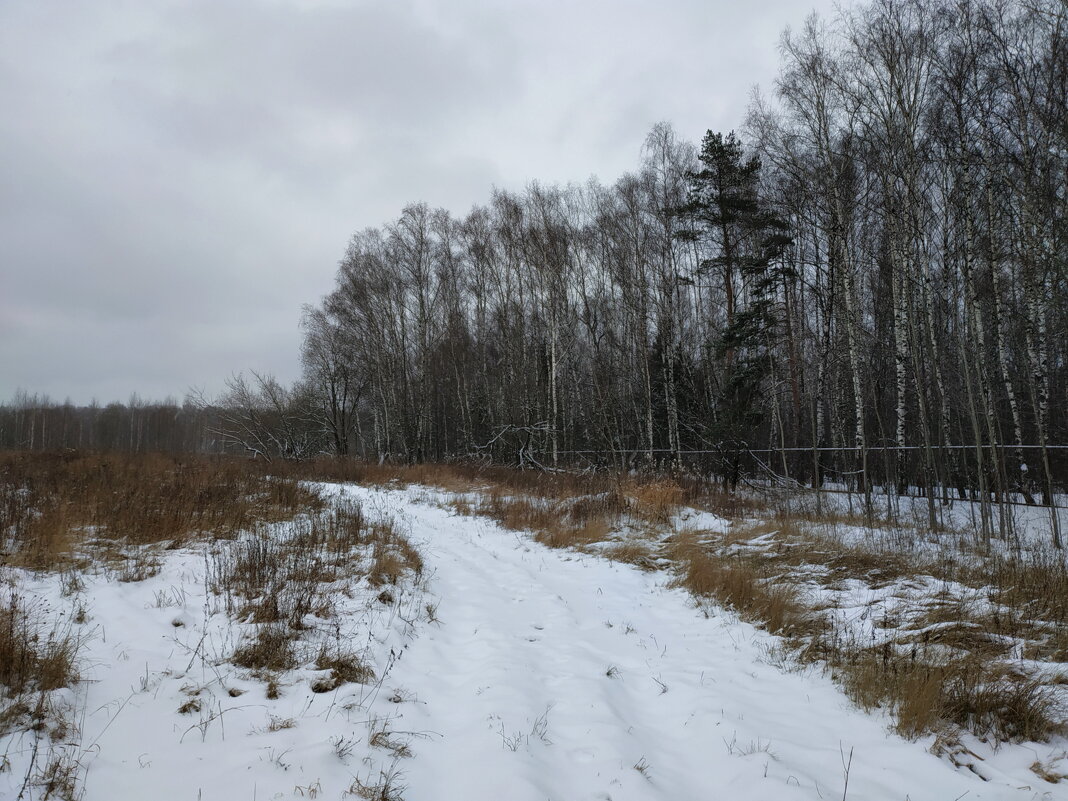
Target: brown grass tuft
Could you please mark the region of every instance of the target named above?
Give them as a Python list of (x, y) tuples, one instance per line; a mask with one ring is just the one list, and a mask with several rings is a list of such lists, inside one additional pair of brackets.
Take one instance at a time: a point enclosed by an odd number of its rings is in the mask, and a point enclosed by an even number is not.
[(629, 479), (622, 484), (620, 490), (623, 495), (632, 500), (632, 512), (640, 518), (656, 524), (668, 524), (677, 512), (685, 494), (683, 488), (672, 479), (659, 479), (651, 481), (642, 481), (635, 479)]
[(46, 634), (42, 632), (42, 622), (34, 609), (28, 606), (22, 596), (7, 589), (0, 597), (0, 682), (12, 697), (34, 691), (47, 691), (70, 686), (77, 680), (76, 659), (79, 643), (71, 633), (56, 628)]
[(292, 718), (285, 718), (273, 715), (269, 715), (267, 725), (265, 729), (268, 733), (273, 733), (284, 730), (296, 728), (296, 721)]
[(385, 723), (378, 721), (373, 721), (371, 727), (372, 732), (368, 742), (371, 746), (389, 751), (395, 758), (408, 758), (412, 756), (412, 752), (407, 743), (395, 736), (394, 732), (389, 731)]
[(740, 559), (728, 559), (712, 556), (688, 543), (677, 545), (676, 558), (680, 563), (681, 571), (676, 583), (699, 597), (709, 597), (734, 610), (745, 620), (762, 625), (770, 632), (792, 635), (798, 635), (811, 630), (814, 622), (798, 599), (791, 585), (774, 581), (761, 575), (752, 565)]
[(1051, 764), (1037, 760), (1030, 766), (1030, 770), (1038, 777), (1047, 782), (1055, 784), (1067, 778), (1068, 775), (1055, 771)]
[(41, 791), (40, 799), (58, 799), (58, 801), (77, 801), (81, 796), (77, 782), (79, 772), (82, 766), (68, 751), (56, 749), (49, 758), (30, 778), (29, 783)]
[(634, 565), (644, 570), (653, 570), (656, 566), (655, 557), (650, 547), (646, 543), (630, 540), (606, 547), (601, 553), (612, 560)]
[(368, 801), (403, 801), (403, 792), (407, 788), (399, 784), (399, 778), (395, 768), (388, 771), (380, 771), (378, 780), (371, 780), (369, 776), (366, 782), (358, 777), (355, 777), (346, 794)]
[(387, 585), (395, 585), (407, 571), (417, 576), (421, 575), (424, 568), (422, 556), (409, 539), (398, 532), (391, 521), (383, 521), (375, 525), (373, 539), (372, 562), (367, 578), (372, 587), (378, 588)]
[(296, 667), (297, 662), (293, 642), (293, 636), (287, 628), (278, 624), (266, 624), (258, 627), (255, 635), (240, 646), (231, 657), (232, 664), (255, 671), (281, 672)]
[(889, 707), (895, 714), (897, 731), (905, 737), (914, 738), (939, 729), (948, 723), (998, 741), (1043, 741), (1061, 730), (1053, 697), (1048, 688), (1032, 678), (1008, 675), (994, 662), (973, 656), (937, 663), (889, 648), (875, 650), (842, 648), (832, 654), (832, 673), (839, 679), (850, 698), (863, 708)]
[(366, 664), (358, 654), (345, 651), (339, 646), (332, 651), (324, 645), (321, 649), (316, 662), (316, 669), (331, 671), (328, 683), (332, 685), (325, 690), (316, 690), (313, 684), (313, 690), (320, 692), (332, 690), (344, 683), (353, 683), (366, 684), (374, 680), (375, 676), (371, 667)]
[(606, 540), (611, 531), (610, 523), (602, 519), (590, 519), (579, 525), (568, 524), (564, 522), (546, 524), (535, 532), (535, 539), (539, 542), (553, 548), (578, 548)]

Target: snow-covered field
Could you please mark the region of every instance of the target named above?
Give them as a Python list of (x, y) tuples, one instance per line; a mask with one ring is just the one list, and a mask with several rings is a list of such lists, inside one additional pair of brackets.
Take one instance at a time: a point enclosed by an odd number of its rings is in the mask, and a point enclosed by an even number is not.
[[(140, 582), (121, 583), (90, 575), (79, 593), (64, 596), (61, 578), (21, 576), (23, 591), (41, 597), (56, 617), (86, 606), (80, 685), (57, 696), (74, 710), (76, 728), (67, 735), (66, 756), (78, 767), (86, 801), (165, 799), (211, 800), (369, 797), (432, 801), (691, 799), (931, 799), (1068, 799), (1068, 785), (1043, 782), (1028, 767), (1038, 760), (1058, 770), (1068, 742), (1003, 746), (995, 754), (974, 743), (986, 781), (927, 752), (932, 738), (910, 743), (889, 732), (889, 719), (857, 711), (830, 679), (815, 669), (797, 673), (776, 657), (776, 639), (712, 605), (698, 605), (685, 591), (668, 587), (671, 576), (564, 550), (552, 550), (482, 518), (466, 517), (427, 502), (425, 490), (383, 490), (344, 486), (330, 491), (358, 499), (372, 515), (392, 515), (422, 552), (427, 566), (421, 579), (398, 589), (388, 605), (365, 582), (338, 589), (338, 616), (318, 621), (319, 636), (364, 652), (377, 677), (371, 684), (343, 684), (332, 692), (314, 693), (310, 686), (321, 673), (309, 666), (282, 674), (279, 698), (267, 699), (264, 683), (226, 661), (243, 634), (206, 589), (204, 546), (166, 553), (159, 574)], [(26, 733), (0, 742), (7, 769), (0, 773), (0, 798), (42, 798), (43, 790), (26, 782), (37, 735)]]
[[(993, 501), (987, 506), (991, 527), (996, 536), (1004, 524), (1012, 542), (996, 544), (1006, 548), (1017, 546), (1024, 548), (1048, 547), (1052, 539), (1052, 515), (1056, 514), (1060, 532), (1068, 532), (1068, 496), (1056, 494), (1053, 507), (1026, 503), (1022, 495), (1012, 495), (1003, 506)], [(819, 493), (804, 487), (789, 493), (780, 492), (775, 496), (783, 505), (784, 510), (812, 510), (819, 504), (823, 510), (859, 516), (864, 514), (865, 506), (864, 496), (841, 485), (828, 484)], [(872, 511), (876, 519), (895, 520), (907, 526), (911, 523), (921, 529), (927, 528), (930, 514), (927, 498), (922, 497), (918, 488), (912, 488), (912, 494), (900, 496), (879, 491), (871, 494)], [(935, 506), (935, 513), (940, 525), (947, 529), (966, 532), (970, 540), (981, 530), (981, 505), (978, 501), (962, 500), (951, 495), (946, 503), (939, 499)]]

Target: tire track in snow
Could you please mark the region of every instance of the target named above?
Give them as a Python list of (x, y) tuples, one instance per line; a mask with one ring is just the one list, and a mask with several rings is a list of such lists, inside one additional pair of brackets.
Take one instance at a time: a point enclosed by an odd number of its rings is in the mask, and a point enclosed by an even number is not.
[(590, 799), (841, 799), (845, 777), (843, 761), (852, 748), (848, 799), (1016, 799), (1065, 797), (1046, 794), (1050, 787), (1008, 787), (962, 775), (926, 752), (923, 743), (910, 743), (887, 733), (885, 720), (856, 711), (825, 676), (786, 673), (762, 661), (775, 639), (721, 612), (706, 616), (682, 591), (664, 588), (667, 576), (543, 546), (485, 520), (414, 502), (411, 493), (352, 488), (348, 491), (407, 520), (431, 571), (430, 592), (439, 597), (438, 623), (426, 626), (389, 679), (417, 699), (393, 708), (393, 729), (414, 732), (414, 757), (401, 763), (408, 801)]

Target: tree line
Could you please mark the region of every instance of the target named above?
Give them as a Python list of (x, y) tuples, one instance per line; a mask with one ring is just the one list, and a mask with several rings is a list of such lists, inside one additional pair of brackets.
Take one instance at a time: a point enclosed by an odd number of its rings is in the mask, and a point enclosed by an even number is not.
[(113, 451), (117, 452), (220, 453), (241, 449), (232, 439), (220, 433), (222, 428), (218, 413), (188, 400), (182, 403), (170, 398), (160, 402), (143, 400), (134, 394), (126, 403), (75, 405), (69, 401), (57, 402), (46, 396), (17, 391), (11, 401), (0, 404), (0, 449)]
[(238, 373), (225, 380), (225, 391), (216, 398), (192, 388), (181, 403), (171, 397), (160, 401), (144, 400), (134, 393), (126, 403), (75, 405), (69, 400), (60, 403), (47, 396), (17, 390), (11, 401), (0, 403), (0, 449), (51, 451), (76, 450), (133, 453), (161, 453), (238, 454), (271, 461), (278, 459), (304, 459), (338, 451), (325, 439), (318, 393), (308, 382), (299, 382), (293, 387), (286, 387), (269, 375), (252, 372), (250, 378)]
[(610, 185), (529, 186), (522, 192), (497, 191), (462, 218), (418, 203), (406, 207), (395, 222), (354, 234), (338, 270), (336, 289), (305, 314), (304, 365), (334, 451), (409, 460), (479, 456), (549, 467), (580, 462), (680, 464), (696, 451), (731, 481), (752, 470), (817, 483), (832, 475), (862, 489), (919, 487), (933, 499), (940, 493), (1020, 494), (1050, 503), (1065, 463), (1052, 444), (1067, 442), (1068, 318), (1068, 51), (1065, 7), (1056, 0), (877, 0), (782, 35), (780, 72), (773, 96), (753, 99), (741, 138), (710, 131), (698, 148), (661, 123), (650, 132), (637, 168)]

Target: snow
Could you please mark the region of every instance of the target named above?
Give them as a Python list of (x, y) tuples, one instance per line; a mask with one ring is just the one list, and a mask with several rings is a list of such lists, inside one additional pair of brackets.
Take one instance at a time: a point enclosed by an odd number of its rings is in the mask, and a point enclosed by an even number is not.
[[(1017, 543), (993, 541), (993, 547), (1007, 551), (1017, 544), (1025, 550), (1036, 549), (1047, 550), (1052, 539), (1051, 514), (1056, 513), (1061, 531), (1068, 531), (1068, 495), (1054, 494), (1054, 507), (1027, 504), (1023, 496), (1016, 494), (1008, 498), (1004, 510)], [(914, 489), (910, 495), (887, 494), (881, 491), (872, 493), (872, 508), (876, 519), (897, 520), (901, 528), (928, 530), (929, 502)], [(864, 496), (841, 485), (827, 484), (818, 492), (805, 488), (798, 489), (791, 498), (781, 494), (776, 497), (789, 509), (814, 509), (818, 500), (824, 510), (856, 515), (864, 514)], [(972, 539), (981, 528), (981, 509), (980, 502), (951, 497), (946, 505), (940, 498), (936, 506), (936, 513), (943, 527), (959, 536), (967, 533), (966, 539)], [(989, 507), (993, 529), (997, 531), (1002, 507), (992, 501)], [(877, 530), (854, 526), (858, 541), (870, 541)], [(908, 537), (909, 544), (924, 545), (924, 538)]]
[[(552, 550), (484, 519), (458, 516), (420, 488), (385, 490), (346, 486), (329, 491), (358, 499), (373, 514), (399, 519), (427, 562), (423, 581), (399, 590), (397, 603), (386, 607), (365, 584), (339, 589), (340, 617), (319, 623), (321, 636), (342, 638), (367, 654), (379, 679), (372, 685), (345, 684), (332, 693), (312, 693), (310, 665), (284, 675), (279, 699), (266, 699), (263, 683), (226, 661), (246, 629), (228, 619), (205, 587), (205, 546), (164, 553), (159, 574), (140, 582), (124, 583), (87, 575), (81, 597), (63, 597), (59, 577), (21, 577), (26, 590), (46, 600), (57, 617), (85, 602), (90, 617), (82, 667), (86, 680), (66, 695), (82, 712), (68, 750), (83, 767), (85, 800), (343, 798), (355, 779), (370, 785), (389, 774), (407, 801), (702, 799), (911, 799), (1068, 799), (1068, 785), (1045, 783), (1028, 770), (1036, 759), (1055, 766), (1066, 742), (1004, 747), (994, 761), (972, 740), (988, 782), (929, 753), (930, 739), (910, 743), (889, 732), (889, 719), (860, 712), (819, 670), (794, 671), (776, 658), (777, 639), (713, 605), (698, 605), (682, 590), (669, 587), (670, 576), (568, 551)], [(26, 768), (31, 735), (0, 742), (12, 765), (0, 775), (0, 799), (18, 796)], [(375, 732), (390, 732), (386, 741), (407, 746), (412, 756), (370, 742)], [(192, 698), (202, 707), (187, 715), (177, 710)]]

